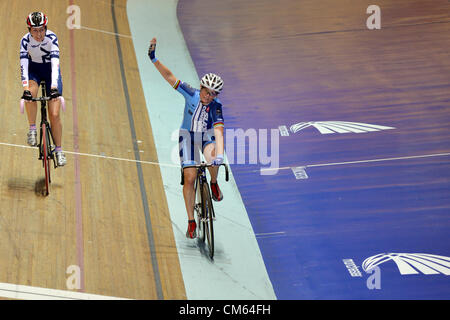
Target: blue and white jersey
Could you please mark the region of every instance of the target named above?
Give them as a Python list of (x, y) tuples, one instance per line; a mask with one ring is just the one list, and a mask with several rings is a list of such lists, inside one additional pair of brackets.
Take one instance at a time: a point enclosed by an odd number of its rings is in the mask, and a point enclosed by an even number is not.
[(30, 63), (43, 64), (47, 64), (51, 65), (51, 86), (56, 87), (58, 83), (60, 54), (57, 36), (51, 30), (47, 30), (44, 40), (41, 42), (36, 41), (31, 35), (30, 33), (25, 34), (21, 40), (20, 49), (20, 55), (21, 71), (22, 83), (24, 87), (29, 86), (29, 78), (28, 71)]
[(196, 89), (185, 83), (178, 80), (173, 87), (185, 97), (185, 106), (183, 120), (181, 128), (191, 132), (206, 132), (211, 129), (217, 127), (224, 126), (224, 122), (222, 110), (222, 105), (220, 101), (217, 97), (208, 105), (203, 105), (200, 100), (200, 90)]

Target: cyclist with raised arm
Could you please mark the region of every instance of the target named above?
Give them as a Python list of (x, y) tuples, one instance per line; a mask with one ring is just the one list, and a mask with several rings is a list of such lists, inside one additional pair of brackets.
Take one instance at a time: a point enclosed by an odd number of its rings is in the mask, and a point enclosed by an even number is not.
[(27, 143), (31, 146), (37, 146), (37, 130), (36, 126), (37, 106), (37, 102), (33, 102), (32, 98), (37, 96), (40, 83), (45, 79), (47, 96), (51, 97), (48, 109), (51, 129), (56, 147), (56, 158), (58, 166), (64, 166), (67, 162), (61, 146), (62, 134), (62, 125), (60, 117), (60, 97), (62, 93), (62, 83), (60, 70), (59, 55), (60, 54), (57, 36), (51, 31), (47, 29), (48, 19), (44, 13), (40, 12), (34, 12), (29, 14), (26, 20), (29, 32), (23, 36), (21, 40), (20, 51), (21, 77), (24, 91), (22, 98), (26, 103), (26, 108), (29, 125), (29, 131), (27, 135)]
[(198, 150), (202, 152), (207, 162), (215, 166), (208, 168), (211, 176), (211, 184), (212, 198), (216, 201), (222, 201), (223, 195), (217, 183), (218, 166), (223, 163), (224, 147), (224, 121), (222, 111), (222, 105), (218, 97), (223, 87), (223, 80), (217, 75), (210, 73), (203, 76), (200, 82), (200, 90), (193, 88), (188, 84), (177, 79), (170, 70), (159, 61), (155, 56), (156, 42), (156, 38), (153, 38), (150, 43), (148, 54), (152, 62), (163, 77), (172, 87), (184, 96), (185, 100), (185, 104), (183, 121), (180, 129), (179, 144), (181, 165), (184, 169), (184, 179), (183, 194), (188, 217), (188, 229), (186, 233), (187, 238), (196, 238), (196, 224), (194, 216), (195, 191), (194, 186), (197, 173), (196, 168), (190, 167), (199, 163), (199, 154)]

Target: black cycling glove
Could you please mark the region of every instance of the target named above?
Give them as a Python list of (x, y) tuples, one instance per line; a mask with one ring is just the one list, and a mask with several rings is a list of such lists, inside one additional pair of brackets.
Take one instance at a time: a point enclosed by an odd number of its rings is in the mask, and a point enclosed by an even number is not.
[(50, 91), (50, 98), (52, 99), (56, 99), (61, 96), (60, 95), (60, 94), (57, 88), (52, 88)]
[(32, 99), (32, 95), (30, 91), (28, 90), (24, 90), (23, 94), (22, 99), (29, 101), (33, 100)]
[(148, 55), (152, 62), (153, 63), (155, 63), (157, 60), (156, 56), (155, 58), (156, 42), (155, 44), (151, 44), (148, 51)]

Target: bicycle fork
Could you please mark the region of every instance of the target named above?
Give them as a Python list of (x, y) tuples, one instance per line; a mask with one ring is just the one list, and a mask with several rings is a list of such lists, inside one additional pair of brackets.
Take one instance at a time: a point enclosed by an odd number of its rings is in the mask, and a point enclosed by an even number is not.
[[(53, 136), (51, 129), (51, 128), (48, 122), (45, 122), (46, 129), (46, 133), (48, 150), (48, 158), (52, 160), (53, 160), (54, 168), (58, 168), (57, 167), (54, 155), (55, 147), (51, 142), (54, 141)], [(41, 160), (43, 159), (42, 144), (43, 135), (42, 130), (42, 126), (41, 124), (40, 133), (40, 142), (38, 146), (39, 150), (39, 158), (37, 159)]]

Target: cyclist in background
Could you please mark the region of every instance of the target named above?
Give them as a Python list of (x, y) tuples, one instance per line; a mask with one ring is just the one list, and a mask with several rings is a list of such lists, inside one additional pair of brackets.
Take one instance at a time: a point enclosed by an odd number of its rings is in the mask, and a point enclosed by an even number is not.
[(51, 31), (47, 29), (48, 19), (44, 13), (40, 12), (33, 12), (26, 18), (29, 33), (22, 37), (20, 48), (21, 80), (24, 90), (22, 98), (26, 101), (26, 108), (29, 125), (29, 131), (27, 135), (27, 143), (31, 146), (37, 146), (37, 130), (36, 125), (37, 107), (37, 103), (30, 100), (37, 96), (39, 87), (41, 80), (45, 80), (47, 96), (51, 97), (48, 106), (49, 117), (51, 125), (51, 129), (56, 147), (55, 151), (58, 166), (64, 166), (67, 162), (61, 146), (62, 134), (62, 126), (60, 116), (60, 101), (58, 98), (62, 93), (62, 84), (59, 60), (59, 48), (57, 36)]
[(184, 169), (184, 179), (183, 194), (188, 217), (188, 229), (185, 235), (189, 238), (196, 238), (196, 224), (194, 216), (194, 212), (195, 194), (194, 185), (197, 175), (197, 168), (189, 167), (200, 163), (200, 156), (199, 151), (202, 152), (207, 162), (215, 166), (208, 168), (211, 176), (211, 188), (213, 201), (222, 201), (223, 195), (217, 183), (218, 166), (223, 163), (224, 147), (224, 139), (223, 135), (224, 127), (224, 121), (222, 113), (222, 105), (218, 97), (223, 87), (223, 80), (217, 75), (210, 73), (203, 76), (200, 82), (200, 90), (193, 88), (188, 84), (177, 79), (168, 68), (161, 63), (155, 56), (156, 42), (156, 38), (153, 38), (150, 43), (148, 54), (152, 62), (163, 77), (172, 87), (184, 96), (185, 100), (184, 117), (180, 130), (179, 139), (180, 157), (181, 165)]

